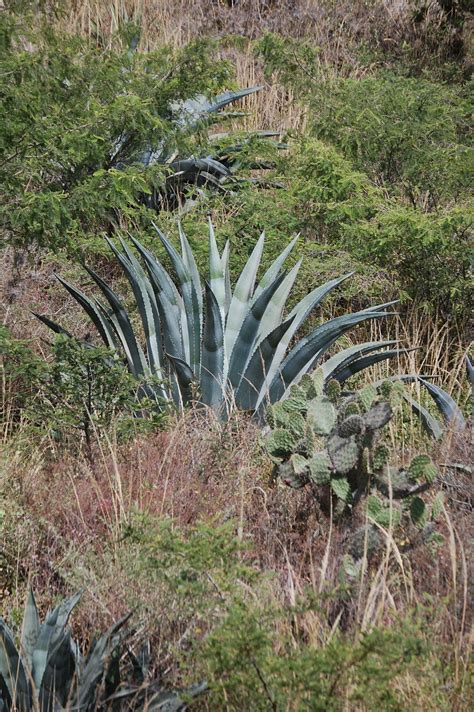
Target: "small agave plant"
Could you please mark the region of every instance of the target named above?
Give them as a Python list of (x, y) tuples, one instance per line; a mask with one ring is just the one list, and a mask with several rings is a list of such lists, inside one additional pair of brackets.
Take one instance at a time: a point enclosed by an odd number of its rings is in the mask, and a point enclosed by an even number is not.
[[(85, 268), (102, 293), (105, 303), (90, 297), (62, 278), (57, 278), (91, 318), (107, 347), (124, 355), (130, 372), (143, 383), (154, 376), (164, 384), (154, 390), (160, 403), (173, 402), (181, 406), (194, 399), (225, 416), (231, 405), (263, 415), (266, 406), (288, 396), (291, 386), (319, 364), (336, 341), (351, 328), (367, 320), (385, 317), (392, 302), (336, 317), (319, 325), (290, 348), (296, 334), (324, 297), (352, 274), (347, 274), (315, 288), (285, 315), (285, 306), (301, 265), (301, 260), (289, 271), (281, 270), (295, 243), (294, 238), (257, 282), (257, 275), (265, 240), (264, 233), (258, 240), (232, 291), (229, 270), (229, 242), (219, 254), (213, 227), (209, 222), (209, 276), (203, 287), (189, 242), (180, 227), (181, 255), (155, 225), (159, 237), (173, 265), (176, 281), (154, 255), (132, 237), (136, 253), (121, 239), (122, 252), (108, 239), (110, 247), (130, 283), (142, 324), (146, 345), (143, 350), (126, 308), (119, 297), (105, 281), (90, 268)], [(400, 354), (393, 341), (366, 342), (343, 350), (323, 363), (325, 378), (343, 381), (371, 365)], [(47, 317), (36, 314), (44, 323), (58, 333), (70, 334)]]
[[(0, 618), (0, 712), (58, 712), (69, 710), (77, 712), (91, 712), (95, 710), (121, 709), (154, 711), (165, 710), (177, 712), (188, 708), (178, 692), (165, 690), (159, 682), (150, 682), (145, 679), (145, 670), (139, 659), (128, 650), (128, 656), (133, 676), (129, 675), (121, 661), (123, 637), (122, 628), (130, 616), (128, 615), (117, 622), (93, 644), (87, 656), (82, 656), (68, 626), (70, 614), (81, 598), (81, 593), (77, 593), (54, 608), (41, 623), (32, 591), (30, 590), (25, 608), (20, 644), (17, 649), (13, 634), (4, 621)], [(202, 683), (182, 692), (188, 697), (193, 697), (205, 691), (206, 685)]]

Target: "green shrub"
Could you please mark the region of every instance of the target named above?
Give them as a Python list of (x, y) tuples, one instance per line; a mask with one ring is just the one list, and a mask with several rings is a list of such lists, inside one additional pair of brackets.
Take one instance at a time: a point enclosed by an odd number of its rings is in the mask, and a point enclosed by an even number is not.
[(4, 327), (0, 334), (0, 353), (2, 357), (3, 415), (8, 435), (21, 425), (31, 432), (39, 434), (49, 433), (57, 442), (70, 448), (84, 440), (89, 447), (94, 436), (100, 436), (113, 426), (119, 438), (134, 434), (138, 431), (160, 425), (165, 417), (156, 411), (156, 403), (151, 401), (142, 390), (147, 384), (141, 384), (131, 377), (124, 365), (108, 349), (80, 343), (63, 335), (57, 337), (53, 347), (53, 360), (48, 362), (34, 354), (24, 341), (12, 338)]
[(469, 87), (448, 86), (418, 78), (413, 79), (387, 74), (376, 76), (313, 83), (309, 100), (311, 111), (311, 131), (316, 137), (337, 147), (356, 169), (365, 172), (390, 194), (408, 198), (412, 203), (429, 209), (469, 194), (473, 158), (473, 151), (469, 133), (469, 125), (472, 108)]
[[(207, 679), (209, 687), (208, 705), (210, 709), (234, 709), (343, 710), (349, 701), (354, 705), (364, 702), (368, 709), (412, 710), (416, 695), (423, 694), (445, 707), (447, 694), (443, 687), (439, 656), (434, 653), (423, 617), (428, 611), (414, 611), (399, 618), (394, 614), (391, 624), (362, 633), (339, 630), (326, 636), (331, 627), (326, 611), (330, 608), (344, 610), (347, 591), (344, 587), (332, 589), (319, 596), (310, 591), (301, 591), (292, 605), (275, 595), (268, 577), (251, 565), (252, 551), (248, 542), (241, 543), (233, 534), (235, 523), (230, 522), (224, 526), (200, 523), (183, 529), (172, 522), (141, 514), (133, 516), (117, 553), (128, 576), (143, 583), (130, 592), (134, 605), (147, 607), (148, 615), (157, 619), (163, 609), (167, 612), (166, 620), (161, 616), (162, 656), (179, 660), (182, 675)], [(316, 638), (311, 638), (311, 622), (318, 618)], [(160, 609), (145, 601), (147, 588)], [(176, 646), (167, 646), (173, 635)]]
[(343, 244), (351, 247), (361, 259), (375, 259), (388, 270), (398, 275), (406, 295), (428, 310), (436, 305), (445, 313), (465, 319), (468, 315), (472, 298), (472, 288), (471, 273), (474, 254), (472, 244), (473, 206), (460, 206), (431, 213), (425, 213), (414, 207), (397, 204), (387, 204), (371, 217), (356, 223), (343, 226), (342, 237)]
[[(97, 235), (106, 233), (115, 225), (133, 219), (138, 225), (149, 212), (142, 197), (147, 196), (152, 207), (156, 207), (160, 191), (167, 194), (168, 180), (172, 181), (171, 202), (182, 189), (183, 176), (192, 183), (196, 179), (193, 154), (216, 157), (209, 145), (206, 127), (211, 121), (207, 114), (233, 100), (233, 95), (221, 95), (219, 103), (206, 110), (206, 121), (202, 121), (203, 95), (212, 96), (231, 81), (229, 64), (216, 60), (210, 41), (197, 41), (179, 50), (163, 48), (147, 54), (100, 48), (75, 37), (55, 33), (49, 26), (22, 18), (15, 21), (6, 11), (0, 17), (6, 50), (0, 59), (3, 77), (0, 141), (0, 177), (4, 192), (4, 202), (0, 218), (6, 237), (16, 246), (33, 245), (81, 251), (83, 242), (92, 241), (100, 249)], [(220, 183), (211, 175), (216, 163), (203, 164), (203, 182)], [(217, 173), (228, 171), (234, 155), (223, 146), (223, 162)], [(143, 159), (143, 153), (153, 149), (160, 160)], [(190, 157), (191, 168), (174, 159)]]

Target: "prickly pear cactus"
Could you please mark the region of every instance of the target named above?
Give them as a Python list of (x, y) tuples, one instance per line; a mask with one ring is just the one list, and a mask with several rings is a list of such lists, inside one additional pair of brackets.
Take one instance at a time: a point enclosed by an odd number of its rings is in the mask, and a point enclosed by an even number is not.
[(385, 426), (390, 420), (393, 414), (389, 403), (385, 401), (380, 401), (371, 406), (365, 415), (364, 418), (365, 425), (371, 430), (378, 430)]
[[(394, 394), (398, 397), (400, 389), (398, 384), (382, 384), (379, 392), (371, 385), (356, 393), (342, 394), (338, 381), (324, 382), (323, 370), (319, 369), (310, 375), (305, 375), (297, 386), (292, 386), (288, 399), (267, 408), (267, 422), (271, 429), (265, 440), (265, 447), (275, 464), (274, 474), (281, 482), (295, 489), (308, 486), (322, 506), (333, 500), (332, 514), (352, 512), (359, 502), (364, 502), (366, 516), (380, 527), (398, 527), (404, 512), (411, 512), (411, 522), (424, 522), (421, 504), (416, 499), (436, 478), (436, 469), (428, 456), (420, 455), (414, 458), (408, 468), (397, 469), (389, 466), (390, 452), (386, 443), (379, 441), (393, 414)], [(407, 500), (407, 507), (401, 509), (400, 500)]]
[(359, 415), (353, 414), (355, 415), (350, 415), (341, 422), (338, 427), (338, 432), (339, 436), (343, 438), (347, 438), (353, 435), (359, 434), (363, 431), (364, 427), (364, 419)]

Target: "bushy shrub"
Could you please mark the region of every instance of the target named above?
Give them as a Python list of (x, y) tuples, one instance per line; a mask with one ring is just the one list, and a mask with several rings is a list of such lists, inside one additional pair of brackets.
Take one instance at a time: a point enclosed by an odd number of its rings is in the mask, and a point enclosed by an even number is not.
[(316, 137), (337, 147), (356, 169), (364, 171), (390, 194), (405, 197), (413, 204), (430, 209), (467, 194), (469, 190), (473, 150), (469, 135), (470, 116), (472, 109), (469, 86), (464, 87), (448, 86), (418, 78), (414, 79), (388, 74), (357, 79), (347, 79), (313, 83), (309, 99), (311, 110), (311, 131)]
[(210, 42), (198, 41), (180, 50), (162, 48), (146, 54), (100, 48), (73, 36), (58, 34), (47, 24), (34, 28), (24, 17), (13, 19), (7, 12), (0, 19), (5, 47), (1, 60), (3, 78), (0, 142), (0, 177), (5, 194), (0, 223), (7, 238), (16, 245), (40, 245), (53, 249), (64, 246), (80, 251), (82, 241), (133, 217), (138, 223), (147, 211), (141, 198), (162, 189), (170, 168), (166, 162), (158, 162), (148, 167), (133, 164), (146, 146), (166, 147), (167, 155), (173, 157), (181, 149), (190, 155), (205, 144), (205, 133), (194, 127), (191, 136), (186, 123), (178, 119), (171, 109), (200, 94), (211, 95), (230, 82), (229, 64), (216, 61)]
[(87, 343), (83, 344), (64, 336), (58, 336), (53, 346), (53, 360), (46, 362), (32, 351), (25, 342), (14, 338), (4, 327), (0, 333), (0, 349), (2, 372), (2, 415), (6, 430), (5, 435), (10, 435), (21, 425), (31, 433), (50, 434), (57, 443), (72, 448), (83, 441), (90, 446), (94, 436), (99, 437), (113, 426), (118, 437), (126, 437), (141, 430), (156, 426), (163, 422), (164, 416), (156, 411), (156, 403), (152, 403), (141, 390), (143, 386), (131, 377), (124, 365), (110, 351)]
[(342, 242), (356, 252), (362, 260), (374, 258), (388, 270), (398, 275), (407, 296), (428, 310), (434, 306), (440, 308), (442, 313), (465, 319), (468, 315), (472, 298), (471, 274), (473, 253), (472, 240), (473, 211), (471, 206), (459, 206), (430, 213), (426, 213), (414, 207), (397, 204), (387, 204), (369, 218), (343, 227)]

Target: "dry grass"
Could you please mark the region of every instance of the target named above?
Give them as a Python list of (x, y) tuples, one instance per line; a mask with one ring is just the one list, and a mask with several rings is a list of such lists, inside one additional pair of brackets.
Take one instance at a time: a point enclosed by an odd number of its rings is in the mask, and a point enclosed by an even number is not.
[[(82, 639), (124, 613), (133, 601), (142, 627), (154, 630), (156, 665), (162, 665), (162, 656), (169, 656), (169, 640), (177, 644), (206, 623), (180, 614), (173, 596), (138, 566), (135, 557), (141, 553), (125, 536), (137, 514), (172, 519), (184, 532), (200, 521), (217, 526), (227, 522), (248, 548), (243, 558), (252, 568), (270, 576), (260, 592), (247, 589), (248, 596), (261, 596), (266, 605), (294, 605), (311, 590), (323, 599), (319, 607), (295, 615), (291, 629), (281, 620), (281, 634), (293, 635), (295, 647), (303, 638), (310, 646), (322, 647), (340, 632), (356, 636), (378, 625), (389, 626), (415, 607), (431, 600), (437, 615), (429, 614), (426, 624), (453, 663), (453, 690), (465, 685), (469, 655), (471, 583), (469, 568), (472, 525), (467, 509), (448, 498), (440, 526), (446, 542), (434, 553), (425, 545), (408, 547), (389, 529), (381, 529), (384, 544), (376, 556), (364, 562), (365, 575), (349, 597), (339, 598), (331, 593), (338, 589), (343, 555), (360, 520), (336, 523), (320, 512), (309, 493), (271, 484), (271, 467), (258, 446), (258, 431), (250, 420), (237, 414), (225, 426), (203, 412), (189, 411), (166, 431), (136, 438), (120, 446), (112, 438), (95, 443), (92, 462), (43, 446), (27, 452), (11, 448), (0, 469), (0, 491), (9, 503), (6, 513), (0, 567), (1, 615), (21, 607), (27, 583), (33, 583), (43, 606), (54, 597), (86, 585), (86, 598), (75, 619), (76, 633)], [(441, 462), (469, 457), (469, 441), (460, 437), (436, 453)]]

